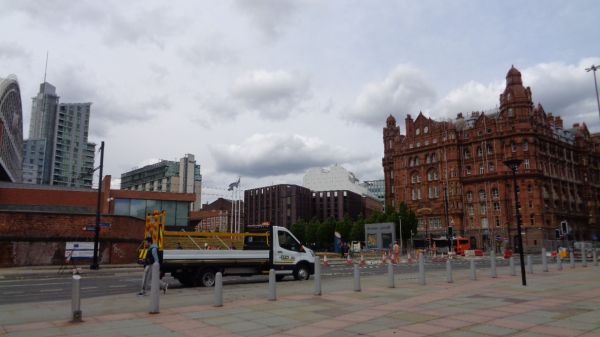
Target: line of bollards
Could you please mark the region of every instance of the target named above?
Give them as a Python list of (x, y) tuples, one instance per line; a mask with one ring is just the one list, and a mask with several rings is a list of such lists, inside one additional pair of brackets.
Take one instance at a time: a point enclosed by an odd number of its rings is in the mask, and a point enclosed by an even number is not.
[[(81, 277), (78, 273), (72, 276), (72, 301), (71, 305), (72, 317), (71, 323), (82, 322), (81, 297)], [(151, 266), (150, 314), (159, 314), (160, 272), (160, 268), (158, 262)], [(214, 293), (214, 307), (223, 307), (223, 276), (221, 272), (217, 272), (215, 276)], [(316, 256), (314, 270), (314, 296), (322, 296), (321, 281), (321, 267), (319, 257)], [(269, 269), (269, 287), (268, 300), (272, 301), (276, 301), (276, 273), (274, 269)], [(419, 254), (418, 258), (419, 284), (426, 285), (425, 267), (424, 263), (425, 258), (424, 254)], [(354, 291), (361, 292), (361, 285), (359, 264), (354, 262)], [(394, 269), (392, 261), (388, 261), (387, 265), (388, 271), (388, 288), (395, 288), (395, 280)], [(496, 256), (494, 250), (490, 254), (490, 277), (497, 278), (497, 273)], [(446, 279), (447, 283), (453, 283), (452, 260), (446, 259)], [(547, 250), (543, 247), (542, 252), (542, 271), (548, 272)], [(475, 260), (470, 260), (470, 280), (477, 280)], [(516, 271), (514, 257), (510, 256), (509, 260), (510, 276), (516, 276)], [(527, 255), (527, 273), (533, 273), (532, 255)], [(592, 261), (594, 266), (598, 266), (597, 248), (592, 248)], [(570, 263), (570, 268), (575, 268), (575, 260), (574, 253), (571, 249), (569, 253)], [(562, 260), (560, 256), (556, 256), (556, 264), (558, 272), (563, 270)], [(586, 250), (582, 248), (582, 266), (587, 267), (587, 261)]]

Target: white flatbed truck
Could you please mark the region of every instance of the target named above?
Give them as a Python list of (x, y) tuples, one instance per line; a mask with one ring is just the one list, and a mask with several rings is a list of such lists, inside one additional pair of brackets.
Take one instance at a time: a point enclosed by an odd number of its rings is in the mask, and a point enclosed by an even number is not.
[[(162, 253), (161, 273), (169, 273), (185, 286), (201, 286), (210, 287), (214, 286), (216, 273), (220, 272), (225, 276), (229, 275), (246, 276), (262, 274), (268, 274), (271, 268), (275, 270), (277, 280), (281, 280), (288, 275), (293, 277), (297, 280), (307, 280), (314, 272), (315, 255), (312, 250), (302, 245), (287, 228), (275, 226), (269, 226), (267, 232), (253, 233), (211, 233), (189, 232), (164, 232), (165, 248)], [(212, 249), (207, 243), (211, 240), (223, 243), (218, 249)], [(234, 242), (241, 244), (243, 239), (243, 249), (234, 249)], [(178, 249), (171, 249), (176, 241)]]

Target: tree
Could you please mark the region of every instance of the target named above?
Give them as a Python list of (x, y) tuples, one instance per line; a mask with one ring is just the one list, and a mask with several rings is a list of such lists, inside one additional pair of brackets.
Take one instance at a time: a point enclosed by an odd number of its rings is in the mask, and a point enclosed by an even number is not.
[(306, 243), (306, 230), (307, 224), (304, 220), (304, 219), (300, 218), (297, 222), (292, 225), (290, 229), (291, 231), (301, 243)]
[(348, 216), (345, 216), (343, 220), (339, 222), (336, 223), (336, 225), (335, 230), (339, 233), (340, 233), (342, 240), (345, 242), (351, 241), (352, 222)]
[(365, 241), (365, 228), (364, 230), (365, 220), (362, 218), (360, 218), (356, 220), (352, 226), (351, 235), (352, 241)]
[(335, 220), (332, 218), (327, 218), (323, 223), (319, 224), (317, 232), (317, 244), (321, 249), (328, 250), (332, 246), (334, 238), (335, 224)]
[(305, 230), (305, 236), (306, 244), (314, 248), (316, 248), (315, 247), (317, 243), (317, 231), (319, 223), (317, 219), (315, 218), (314, 217), (306, 227)]

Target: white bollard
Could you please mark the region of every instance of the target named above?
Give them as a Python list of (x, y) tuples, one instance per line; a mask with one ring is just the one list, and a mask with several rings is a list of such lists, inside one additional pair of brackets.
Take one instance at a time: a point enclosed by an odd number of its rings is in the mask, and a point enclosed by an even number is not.
[(527, 269), (530, 274), (534, 273), (533, 272), (532, 256), (531, 255), (527, 255)]
[(562, 271), (563, 270), (562, 261), (561, 257), (557, 255), (557, 269), (558, 271)]
[(80, 306), (80, 283), (81, 275), (73, 275), (72, 294), (72, 322), (82, 322), (82, 314)]
[(315, 280), (314, 295), (316, 296), (320, 296), (322, 295), (321, 284), (321, 270), (320, 259), (317, 255), (315, 258), (314, 269), (314, 282)]
[(395, 284), (394, 273), (392, 262), (391, 260), (388, 260), (388, 287), (391, 288), (395, 288)]
[(490, 254), (490, 275), (492, 278), (496, 278), (497, 277), (496, 260), (495, 252), (493, 249)]
[(422, 285), (426, 285), (426, 280), (424, 262), (424, 254), (420, 254), (419, 263), (419, 283)]
[(547, 258), (546, 249), (544, 248), (542, 248), (542, 271), (544, 272), (548, 272), (548, 267)]
[(150, 303), (150, 307), (149, 314), (159, 314), (159, 304), (160, 282), (160, 267), (158, 262), (155, 262), (151, 267), (151, 280)]
[(271, 301), (275, 301), (276, 299), (276, 274), (274, 269), (270, 269), (269, 274), (269, 293), (268, 300)]
[(217, 272), (215, 278), (215, 286), (214, 301), (214, 305), (215, 307), (219, 307), (223, 306), (223, 291), (222, 274), (221, 272)]
[(449, 258), (446, 262), (447, 279), (447, 283), (453, 283), (453, 279), (452, 268), (451, 260)]
[(358, 263), (354, 263), (354, 290), (355, 292), (359, 292), (361, 291), (360, 272)]
[(470, 260), (470, 279), (472, 280), (476, 280), (477, 278), (476, 273), (475, 262), (474, 260)]
[(516, 276), (516, 270), (514, 261), (514, 257), (511, 256), (509, 259), (510, 272), (511, 276)]

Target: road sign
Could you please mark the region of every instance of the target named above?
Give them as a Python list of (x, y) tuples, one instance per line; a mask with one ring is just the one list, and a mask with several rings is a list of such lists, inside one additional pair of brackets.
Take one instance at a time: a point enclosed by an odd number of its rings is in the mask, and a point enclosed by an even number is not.
[(90, 225), (92, 226), (84, 226), (82, 229), (85, 231), (95, 231), (95, 225)]

